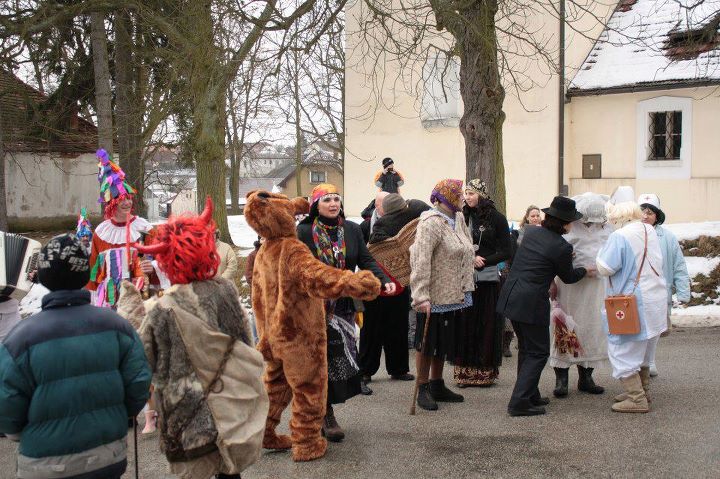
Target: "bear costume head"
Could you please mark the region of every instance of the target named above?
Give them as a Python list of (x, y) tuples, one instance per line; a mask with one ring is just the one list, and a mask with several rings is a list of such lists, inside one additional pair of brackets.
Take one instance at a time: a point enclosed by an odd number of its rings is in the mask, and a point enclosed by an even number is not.
[(301, 214), (307, 214), (309, 210), (309, 202), (304, 198), (298, 197), (291, 200), (285, 195), (273, 193), (262, 190), (253, 190), (246, 195), (247, 201), (244, 211), (247, 222), (262, 238), (270, 239), (296, 236), (295, 216)]

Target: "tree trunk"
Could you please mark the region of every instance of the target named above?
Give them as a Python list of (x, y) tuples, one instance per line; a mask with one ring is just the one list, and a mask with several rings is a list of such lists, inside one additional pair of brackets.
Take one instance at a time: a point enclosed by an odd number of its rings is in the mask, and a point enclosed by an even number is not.
[(240, 214), (239, 201), (239, 168), (240, 158), (238, 154), (238, 132), (237, 117), (235, 109), (234, 93), (232, 87), (228, 88), (230, 119), (232, 124), (227, 133), (228, 145), (230, 145), (230, 154), (229, 187), (231, 203), (230, 210), (232, 214)]
[(116, 44), (114, 52), (116, 79), (116, 118), (118, 142), (118, 150), (120, 161), (130, 185), (136, 188), (138, 192), (135, 198), (135, 212), (143, 217), (147, 212), (143, 196), (144, 192), (144, 165), (141, 148), (140, 134), (142, 118), (142, 109), (143, 98), (136, 98), (140, 93), (134, 60), (133, 22), (128, 10), (118, 10), (115, 16), (115, 38)]
[(91, 43), (93, 55), (94, 78), (97, 116), (98, 120), (98, 147), (104, 149), (112, 155), (113, 149), (112, 108), (111, 81), (109, 67), (106, 33), (104, 21), (104, 14), (100, 12), (92, 12), (90, 16), (91, 22)]
[(502, 107), (505, 95), (501, 80), (497, 55), (497, 43), (495, 25), (495, 16), (497, 12), (497, 1), (484, 0), (473, 3), (461, 12), (465, 20), (464, 24), (474, 26), (473, 32), (464, 27), (455, 32), (460, 52), (460, 91), (464, 104), (464, 112), (459, 126), (465, 141), (466, 167), (466, 181), (477, 177), (487, 183), (490, 195), (499, 211), (505, 213), (506, 197), (502, 145), (502, 127), (505, 117)]
[(293, 80), (293, 88), (295, 112), (295, 134), (296, 138), (295, 155), (295, 162), (296, 166), (295, 170), (296, 188), (296, 196), (302, 196), (301, 185), (302, 163), (302, 135), (300, 121), (301, 113), (300, 109), (299, 76), (299, 63), (297, 50), (293, 50), (294, 65)]
[(4, 132), (2, 114), (2, 110), (0, 107), (0, 231), (7, 232), (8, 230), (7, 205), (7, 197), (5, 173), (6, 155), (4, 141)]
[(223, 241), (233, 244), (228, 229), (225, 189), (225, 145), (227, 73), (223, 67), (223, 54), (215, 45), (213, 34), (213, 24), (210, 2), (190, 2), (184, 16), (192, 23), (186, 27), (192, 28), (195, 47), (188, 53), (188, 74), (192, 96), (192, 119), (193, 123), (189, 136), (189, 153), (196, 166), (198, 202), (202, 205), (209, 194), (215, 204), (213, 217)]

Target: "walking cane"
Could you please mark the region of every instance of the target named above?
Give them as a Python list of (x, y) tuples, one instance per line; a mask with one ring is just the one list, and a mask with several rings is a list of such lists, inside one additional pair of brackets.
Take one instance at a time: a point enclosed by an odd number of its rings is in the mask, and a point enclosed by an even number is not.
[(135, 479), (139, 479), (138, 456), (138, 451), (137, 428), (137, 419), (134, 415), (133, 419), (133, 423), (134, 445), (134, 453), (135, 475)]
[[(425, 318), (425, 322), (423, 330), (423, 334), (420, 351), (416, 354), (422, 354), (425, 349), (427, 337), (430, 321), (430, 315), (426, 313)], [(419, 383), (420, 377), (417, 373), (414, 389), (410, 411), (410, 415), (415, 415), (416, 409), (416, 402), (418, 394), (419, 388)]]

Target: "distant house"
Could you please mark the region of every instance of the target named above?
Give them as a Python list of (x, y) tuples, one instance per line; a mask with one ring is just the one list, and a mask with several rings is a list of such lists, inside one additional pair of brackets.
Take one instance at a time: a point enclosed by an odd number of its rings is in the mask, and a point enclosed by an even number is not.
[(281, 178), (277, 185), (282, 193), (290, 197), (297, 196), (309, 197), (314, 187), (322, 183), (330, 183), (336, 186), (342, 195), (344, 184), (344, 178), (342, 165), (336, 154), (324, 150), (310, 151), (303, 161), (300, 173), (300, 195), (297, 194), (296, 165), (293, 163), (285, 166), (271, 173), (276, 176)]
[(720, 67), (720, 0), (709, 0), (705, 2), (637, 0), (621, 2), (570, 85), (567, 94), (571, 102), (567, 106), (567, 164), (571, 194), (593, 191), (608, 193), (621, 184), (631, 184), (637, 193), (657, 193), (670, 221), (694, 221), (718, 218), (717, 206), (720, 202)]
[(56, 118), (55, 124), (48, 124), (48, 119), (54, 116), (47, 108), (48, 97), (10, 73), (0, 70), (0, 116), (2, 123), (2, 140), (5, 152), (5, 178), (8, 219), (11, 230), (50, 229), (72, 227), (82, 207), (86, 207), (91, 214), (99, 215), (96, 149), (98, 141), (96, 127), (75, 112), (64, 112), (64, 116)]

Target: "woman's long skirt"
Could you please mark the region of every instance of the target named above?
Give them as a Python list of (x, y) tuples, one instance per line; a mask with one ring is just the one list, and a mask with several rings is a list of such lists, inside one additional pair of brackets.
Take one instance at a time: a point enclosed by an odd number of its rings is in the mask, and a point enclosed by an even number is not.
[(449, 358), (455, 366), (454, 371), (454, 379), (458, 385), (477, 386), (491, 386), (499, 375), (499, 367), (502, 362), (502, 336), (504, 329), (504, 318), (495, 311), (500, 288), (500, 284), (496, 282), (478, 282), (473, 293), (473, 306), (465, 309), (455, 332), (455, 357)]
[(458, 322), (462, 316), (464, 309), (450, 311), (441, 313), (431, 313), (428, 328), (427, 336), (423, 344), (423, 337), (426, 320), (426, 315), (423, 313), (417, 313), (416, 318), (417, 322), (415, 330), (415, 337), (414, 346), (417, 351), (425, 355), (442, 359), (451, 358), (455, 353), (455, 346), (456, 330)]

